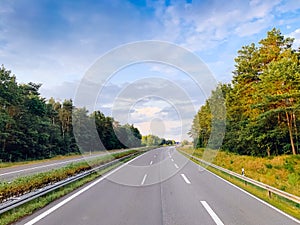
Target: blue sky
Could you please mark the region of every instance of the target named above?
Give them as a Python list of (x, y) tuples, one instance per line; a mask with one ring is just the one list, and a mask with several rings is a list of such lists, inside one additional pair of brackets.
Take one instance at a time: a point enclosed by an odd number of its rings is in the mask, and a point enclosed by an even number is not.
[[(300, 1), (288, 0), (237, 0), (227, 1), (223, 0), (189, 1), (166, 1), (86, 0), (0, 0), (0, 63), (17, 75), (18, 82), (34, 82), (43, 84), (41, 91), (42, 95), (48, 98), (52, 96), (57, 99), (73, 98), (80, 80), (91, 65), (104, 54), (117, 47), (131, 42), (149, 40), (167, 41), (187, 49), (198, 56), (210, 69), (217, 81), (230, 82), (232, 76), (231, 72), (234, 68), (234, 57), (241, 46), (256, 42), (265, 37), (267, 31), (274, 27), (279, 28), (284, 35), (295, 38), (295, 48), (300, 46)], [(166, 65), (143, 63), (125, 68), (114, 75), (109, 81), (105, 89), (105, 96), (100, 96), (102, 103), (95, 106), (99, 108), (107, 114), (112, 114), (110, 107), (115, 96), (131, 83), (149, 77), (153, 79), (160, 77), (178, 84), (187, 92), (197, 110), (205, 98), (185, 73)], [(161, 99), (149, 98), (149, 101), (140, 101), (127, 117), (131, 120), (121, 122), (133, 122), (144, 132), (158, 133), (150, 130), (152, 121), (158, 118), (164, 121), (164, 131), (167, 138), (183, 139), (182, 135), (173, 131), (182, 128), (185, 139), (188, 126), (181, 127), (179, 119), (169, 103), (163, 104)], [(182, 116), (186, 124), (190, 124), (195, 111), (191, 111)], [(134, 115), (138, 118), (135, 122)]]

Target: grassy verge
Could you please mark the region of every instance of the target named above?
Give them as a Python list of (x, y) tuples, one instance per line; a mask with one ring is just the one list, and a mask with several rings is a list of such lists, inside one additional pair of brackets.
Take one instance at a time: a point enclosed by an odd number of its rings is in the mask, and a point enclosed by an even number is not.
[(0, 168), (6, 168), (19, 166), (28, 165), (32, 165), (40, 163), (47, 162), (55, 160), (70, 159), (71, 159), (75, 158), (79, 156), (79, 154), (72, 154), (68, 155), (58, 155), (51, 158), (43, 159), (31, 160), (15, 162), (0, 162)]
[[(257, 197), (272, 205), (281, 210), (294, 217), (298, 219), (300, 219), (300, 205), (291, 201), (281, 197), (274, 194), (272, 194), (270, 198), (269, 195), (267, 191), (261, 188), (256, 186), (249, 183), (245, 183), (244, 181), (240, 179), (223, 172), (211, 167), (207, 167), (208, 170), (223, 178), (232, 183), (238, 186)], [(206, 167), (207, 166), (198, 161), (193, 159), (190, 159), (193, 161), (202, 166)], [(198, 157), (202, 154), (196, 151), (194, 155)], [(189, 149), (184, 151), (190, 154), (191, 154), (191, 150)], [(219, 162), (220, 159), (215, 160)], [(219, 157), (221, 156), (216, 156)]]
[(9, 198), (13, 197), (17, 197), (32, 191), (46, 186), (53, 183), (60, 181), (77, 174), (90, 169), (97, 166), (102, 165), (111, 161), (137, 152), (137, 150), (132, 150), (124, 152), (120, 152), (102, 156), (86, 161), (79, 162), (68, 164), (67, 166), (57, 169), (28, 176), (21, 177), (16, 179), (11, 182), (0, 182), (0, 202), (2, 202)]
[[(86, 177), (74, 182), (47, 194), (31, 201), (25, 204), (0, 215), (0, 225), (4, 225), (11, 224), (17, 221), (26, 216), (30, 215), (35, 212), (35, 211), (44, 207), (55, 200), (64, 196), (68, 194), (82, 186), (95, 179), (107, 172), (115, 168), (121, 164), (119, 163), (107, 168), (102, 170), (96, 173), (90, 175)], [(135, 156), (122, 161), (124, 162), (128, 161), (135, 157)]]
[(281, 190), (295, 195), (300, 196), (300, 155), (286, 155), (262, 158), (262, 157), (247, 156), (243, 156), (223, 151), (218, 151), (217, 153), (213, 150), (206, 150), (204, 153), (204, 149), (181, 148), (179, 149), (187, 153), (203, 159), (221, 167), (225, 168), (234, 172), (241, 174), (241, 169), (244, 168), (246, 176), (253, 179), (269, 185)]
[[(18, 162), (0, 162), (0, 168), (4, 168), (20, 166), (25, 165), (32, 165), (45, 162), (49, 162), (54, 160), (58, 160), (71, 159), (77, 158), (82, 155), (84, 156), (95, 155), (103, 153), (105, 153), (105, 151), (95, 151), (93, 152), (86, 152), (82, 154), (80, 153), (72, 153), (65, 155), (57, 155), (51, 158), (35, 160), (22, 161)], [(119, 149), (115, 150), (108, 150), (109, 153), (115, 153), (122, 150), (123, 149)], [(134, 150), (147, 150), (151, 147), (141, 147), (136, 149)], [(130, 150), (129, 148), (128, 150)]]

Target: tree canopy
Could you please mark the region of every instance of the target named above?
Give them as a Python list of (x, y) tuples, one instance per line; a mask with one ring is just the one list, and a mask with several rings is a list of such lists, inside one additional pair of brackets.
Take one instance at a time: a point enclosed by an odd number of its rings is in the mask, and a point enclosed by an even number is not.
[[(299, 102), (300, 88), (300, 70), (299, 51), (292, 48), (293, 39), (284, 37), (279, 30), (275, 28), (268, 32), (266, 38), (262, 39), (257, 45), (253, 43), (242, 47), (235, 59), (235, 67), (231, 84), (220, 84), (217, 89), (221, 89), (224, 97), (224, 103), (226, 107), (226, 131), (222, 146), (223, 149), (241, 154), (255, 155), (264, 156), (274, 154), (295, 154), (299, 153), (299, 135), (298, 128), (300, 124)], [(194, 140), (195, 147), (203, 147), (207, 146), (211, 131), (211, 123), (212, 117), (210, 100), (213, 99), (213, 94), (200, 109), (194, 119), (190, 133)]]
[[(30, 83), (26, 84), (18, 84), (14, 75), (8, 70), (3, 65), (0, 69), (0, 160), (5, 161), (16, 161), (46, 158), (61, 154), (78, 153), (81, 151), (91, 151), (138, 147), (141, 146), (141, 135), (138, 129), (129, 124), (121, 125), (111, 117), (108, 117), (99, 111), (96, 111), (91, 114), (84, 108), (76, 108), (71, 99), (62, 102), (56, 101), (52, 98), (48, 100), (40, 96), (39, 90), (41, 84)], [(74, 136), (73, 127), (73, 121), (80, 125), (75, 127), (82, 130), (78, 139), (87, 148), (79, 149)], [(92, 135), (89, 124), (95, 123), (102, 145)]]

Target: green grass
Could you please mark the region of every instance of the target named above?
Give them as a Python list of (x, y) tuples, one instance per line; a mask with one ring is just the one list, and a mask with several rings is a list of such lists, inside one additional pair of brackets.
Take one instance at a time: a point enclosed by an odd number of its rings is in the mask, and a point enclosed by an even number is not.
[[(234, 184), (240, 187), (248, 192), (281, 210), (294, 217), (298, 219), (300, 219), (300, 204), (295, 203), (280, 196), (273, 194), (269, 198), (269, 193), (265, 190), (249, 183), (245, 183), (245, 181), (218, 170), (214, 168), (208, 166), (208, 167), (200, 162), (194, 159), (190, 159), (200, 165), (204, 166), (210, 171), (221, 177)], [(227, 167), (231, 167), (231, 170), (236, 170), (236, 167), (231, 165), (233, 164), (237, 161), (237, 157), (238, 156), (234, 157), (226, 163)], [(190, 154), (192, 150), (182, 149), (186, 152)], [(196, 151), (196, 156), (202, 155), (200, 151)], [(215, 161), (220, 162), (221, 158), (219, 158)], [(220, 157), (219, 154), (218, 157)], [(203, 150), (202, 153), (203, 155)]]
[[(115, 168), (121, 164), (122, 163), (118, 163), (114, 165), (100, 171), (92, 174), (79, 180), (58, 189), (45, 195), (31, 201), (11, 210), (0, 215), (0, 225), (4, 225), (11, 224), (17, 221), (26, 216), (30, 215), (39, 209), (40, 209), (46, 206), (50, 203), (66, 195), (79, 188), (109, 171)], [(123, 163), (130, 160), (137, 156), (134, 156), (122, 161), (124, 162)]]
[(75, 158), (79, 156), (81, 154), (74, 154), (72, 155), (58, 155), (54, 157), (46, 159), (31, 160), (15, 162), (0, 162), (0, 168), (6, 168), (19, 166), (28, 165), (32, 165), (40, 163), (52, 161), (54, 160), (69, 159)]
[(48, 185), (65, 179), (69, 177), (73, 176), (79, 173), (90, 169), (97, 166), (102, 165), (116, 159), (138, 152), (137, 150), (131, 150), (124, 152), (120, 152), (102, 156), (97, 157), (97, 158), (86, 161), (71, 163), (63, 167), (46, 172), (44, 172), (28, 176), (21, 177), (16, 179), (11, 182), (0, 182), (0, 202), (11, 197), (16, 197)]
[(204, 149), (180, 148), (183, 151), (187, 153), (203, 159), (212, 163), (219, 166), (240, 174), (243, 167), (245, 170), (245, 175), (248, 177), (292, 194), (295, 195), (300, 196), (300, 155), (287, 155), (267, 157), (263, 158), (261, 157), (247, 156), (243, 156), (223, 151), (206, 150), (204, 154)]
[[(22, 161), (18, 162), (0, 162), (0, 168), (4, 168), (20, 166), (25, 165), (32, 165), (40, 163), (47, 162), (55, 160), (60, 160), (78, 158), (79, 155), (89, 156), (90, 154), (89, 152), (86, 152), (82, 154), (80, 153), (73, 153), (66, 155), (57, 155), (51, 158), (35, 160)], [(102, 154), (100, 153), (105, 153), (105, 151), (95, 151), (90, 153), (92, 154), (90, 155)], [(140, 147), (135, 150), (145, 150), (152, 149), (149, 147)], [(114, 153), (119, 151), (122, 149), (119, 149), (115, 150), (108, 150), (109, 153)], [(128, 150), (130, 150), (129, 148)]]

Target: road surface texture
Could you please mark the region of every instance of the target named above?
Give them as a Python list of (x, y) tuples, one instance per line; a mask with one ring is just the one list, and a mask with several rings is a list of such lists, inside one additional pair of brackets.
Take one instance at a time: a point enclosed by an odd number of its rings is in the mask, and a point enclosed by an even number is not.
[(66, 166), (68, 164), (72, 163), (91, 159), (96, 158), (102, 156), (106, 154), (111, 154), (117, 152), (128, 151), (126, 150), (120, 150), (116, 151), (112, 151), (110, 152), (106, 151), (90, 155), (79, 155), (68, 159), (46, 160), (48, 161), (39, 162), (31, 164), (26, 164), (18, 166), (14, 166), (0, 169), (0, 181), (7, 181), (12, 180), (18, 177), (30, 175), (32, 175), (36, 173), (44, 172)]
[(168, 225), (293, 225), (300, 224), (300, 222), (259, 200), (192, 162), (176, 151), (175, 147), (165, 147), (152, 150), (136, 158), (67, 196), (50, 204), (49, 206), (22, 220), (18, 224), (31, 224), (48, 225), (52, 224), (63, 225)]

